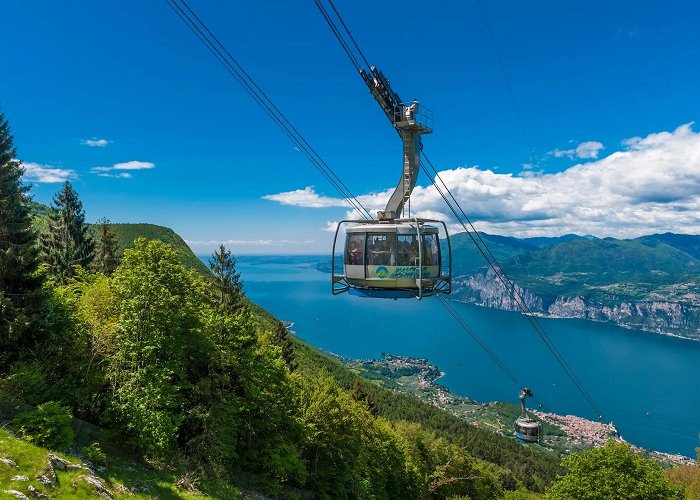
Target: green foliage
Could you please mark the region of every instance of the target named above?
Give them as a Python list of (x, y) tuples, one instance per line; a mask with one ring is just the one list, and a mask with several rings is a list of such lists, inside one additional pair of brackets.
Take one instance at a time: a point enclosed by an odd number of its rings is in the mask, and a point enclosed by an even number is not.
[(83, 457), (88, 461), (95, 465), (100, 466), (106, 466), (108, 462), (106, 454), (102, 450), (99, 443), (95, 442), (83, 448), (82, 453)]
[(116, 238), (110, 227), (109, 220), (103, 217), (98, 222), (95, 228), (98, 238), (95, 247), (95, 257), (92, 263), (95, 270), (111, 277), (119, 262), (117, 255), (117, 243)]
[(498, 479), (481, 465), (461, 447), (438, 435), (434, 432), (423, 428), (420, 424), (400, 421), (393, 424), (392, 428), (402, 438), (410, 458), (410, 462), (423, 480), (421, 487), (421, 497), (432, 496), (442, 498), (449, 498), (455, 496), (466, 496), (470, 498), (497, 498), (502, 494)]
[(354, 382), (351, 394), (352, 398), (356, 401), (361, 402), (365, 404), (367, 409), (372, 415), (377, 416), (377, 408), (375, 404), (371, 394), (365, 389), (365, 383), (359, 377)]
[(682, 490), (665, 479), (660, 465), (651, 459), (644, 458), (631, 451), (629, 445), (611, 441), (605, 447), (588, 450), (567, 456), (562, 463), (567, 472), (553, 483), (547, 492), (546, 498), (554, 500), (615, 500), (619, 499), (640, 500), (660, 500), (683, 499)]
[(165, 227), (152, 224), (141, 224), (113, 223), (109, 225), (109, 229), (114, 233), (118, 248), (118, 256), (122, 256), (125, 250), (133, 247), (136, 239), (141, 238), (145, 238), (149, 240), (158, 240), (170, 246), (177, 253), (180, 263), (191, 269), (195, 269), (199, 273), (204, 276), (210, 276), (210, 272), (204, 264), (192, 251), (184, 240), (170, 228)]
[(19, 435), (36, 445), (56, 450), (64, 450), (70, 447), (74, 438), (74, 433), (71, 427), (72, 416), (67, 408), (55, 402), (46, 402), (33, 410), (19, 414), (12, 422), (13, 427)]
[(504, 491), (504, 500), (537, 500), (542, 498), (542, 496), (538, 494), (530, 492), (526, 490), (519, 489), (514, 491)]
[(243, 283), (240, 272), (236, 271), (236, 258), (232, 255), (230, 250), (226, 250), (224, 245), (220, 244), (219, 249), (213, 253), (209, 260), (209, 267), (213, 275), (212, 280), (215, 293), (215, 299), (218, 303), (220, 307), (230, 311), (237, 311), (243, 304)]
[(45, 259), (53, 275), (59, 283), (65, 284), (70, 277), (74, 275), (76, 266), (88, 267), (94, 258), (94, 243), (85, 220), (85, 214), (77, 193), (72, 186), (70, 181), (66, 180), (61, 189), (54, 197), (49, 215), (49, 225), (48, 232), (42, 236)]
[(107, 374), (115, 396), (111, 404), (128, 432), (135, 433), (144, 448), (155, 455), (162, 457), (172, 450), (180, 426), (184, 418), (180, 410), (183, 404), (183, 392), (186, 388), (187, 357), (199, 354), (189, 348), (197, 348), (195, 330), (199, 326), (198, 305), (204, 298), (201, 280), (180, 264), (175, 252), (162, 242), (137, 239), (133, 248), (125, 252), (122, 263), (115, 273), (110, 288), (115, 298), (119, 325), (115, 336), (112, 357)]
[(280, 348), (282, 357), (289, 371), (293, 372), (298, 366), (295, 358), (294, 345), (293, 339), (282, 322), (276, 320), (274, 326), (270, 331), (269, 341), (273, 344)]
[(16, 154), (9, 125), (5, 119), (4, 114), (0, 113), (0, 367), (5, 367), (18, 350), (18, 340), (34, 327), (36, 317), (35, 312), (41, 281), (37, 271), (39, 261), (35, 235), (32, 228), (28, 193), (29, 187), (21, 185), (22, 166), (15, 158)]
[[(502, 473), (501, 482), (504, 488), (514, 488), (516, 484), (521, 485), (529, 490), (542, 492), (560, 471), (558, 458), (552, 453), (539, 449), (519, 445), (513, 440), (473, 426), (458, 417), (433, 406), (421, 402), (412, 397), (393, 392), (371, 383), (366, 383), (364, 387), (376, 405), (378, 415), (390, 421), (404, 420), (421, 424), (424, 428), (434, 431), (438, 437), (443, 437), (463, 448), (470, 455), (478, 460), (494, 464)], [(322, 374), (330, 375), (344, 390), (351, 391), (358, 377), (350, 370), (311, 347), (296, 339), (295, 350), (299, 367), (297, 371), (306, 377)]]
[(685, 493), (685, 498), (688, 500), (696, 500), (700, 498), (700, 466), (696, 465), (679, 465), (665, 471), (665, 476), (668, 481), (684, 489)]

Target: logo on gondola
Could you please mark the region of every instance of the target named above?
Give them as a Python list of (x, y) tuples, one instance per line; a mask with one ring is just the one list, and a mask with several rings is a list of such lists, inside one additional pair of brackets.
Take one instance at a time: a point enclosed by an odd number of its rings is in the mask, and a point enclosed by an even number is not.
[(379, 266), (376, 270), (376, 274), (378, 278), (384, 278), (388, 277), (389, 272), (387, 268), (383, 266)]

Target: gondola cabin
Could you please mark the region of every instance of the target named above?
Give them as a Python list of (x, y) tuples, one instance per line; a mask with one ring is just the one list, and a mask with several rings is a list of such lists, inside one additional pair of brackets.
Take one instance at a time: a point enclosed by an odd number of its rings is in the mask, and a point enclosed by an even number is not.
[[(412, 219), (413, 220), (377, 221), (351, 221), (360, 224), (346, 229), (343, 257), (343, 275), (333, 275), (333, 294), (346, 292), (365, 297), (399, 298), (412, 297), (420, 298), (438, 293), (450, 293), (451, 259), (449, 255), (447, 269), (443, 271), (442, 256), (438, 227), (428, 224), (426, 220)], [(445, 228), (448, 254), (450, 253), (449, 242)]]
[(524, 417), (516, 419), (515, 428), (515, 433), (516, 439), (522, 442), (532, 442), (536, 443), (539, 442), (541, 434), (541, 426), (540, 422), (530, 418)]

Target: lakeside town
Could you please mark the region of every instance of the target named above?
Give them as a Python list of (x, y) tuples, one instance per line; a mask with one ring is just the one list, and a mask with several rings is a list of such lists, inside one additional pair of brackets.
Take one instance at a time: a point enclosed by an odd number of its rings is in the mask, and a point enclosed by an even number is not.
[[(513, 436), (513, 423), (520, 414), (520, 407), (514, 404), (501, 402), (479, 402), (453, 393), (446, 387), (436, 382), (446, 374), (427, 359), (381, 353), (381, 359), (352, 360), (334, 354), (333, 357), (347, 366), (360, 375), (395, 391), (414, 396), (443, 410), (448, 411), (468, 421), (474, 426), (486, 428), (506, 436)], [(530, 410), (531, 414), (543, 423), (542, 438), (539, 445), (563, 455), (586, 448), (603, 446), (610, 440), (627, 443), (638, 453), (653, 457), (666, 464), (695, 464), (694, 460), (686, 456), (645, 449), (628, 442), (621, 436), (613, 423), (598, 422), (572, 415), (560, 415), (555, 413)]]

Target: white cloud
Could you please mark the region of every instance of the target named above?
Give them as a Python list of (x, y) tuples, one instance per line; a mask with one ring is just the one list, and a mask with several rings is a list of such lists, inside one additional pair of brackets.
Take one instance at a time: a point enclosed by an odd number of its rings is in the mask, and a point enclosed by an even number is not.
[(587, 141), (579, 144), (576, 148), (565, 150), (556, 149), (548, 153), (556, 157), (562, 157), (566, 156), (572, 159), (578, 158), (579, 159), (594, 159), (598, 158), (599, 153), (604, 147), (602, 143), (595, 141)]
[[(463, 167), (441, 171), (439, 175), (479, 230), (522, 237), (533, 236), (555, 236), (568, 233), (589, 234), (597, 236), (633, 237), (658, 232), (700, 233), (700, 133), (692, 131), (692, 123), (680, 126), (675, 131), (655, 133), (623, 141), (623, 150), (589, 162), (582, 162), (558, 173), (519, 175), (500, 173), (477, 167)], [(440, 195), (433, 186), (416, 186), (411, 203), (414, 214), (444, 219), (453, 230), (457, 228)], [(370, 212), (383, 209), (393, 188), (357, 197)], [(329, 222), (326, 230), (334, 229), (334, 222)], [(358, 218), (348, 213), (345, 218)]]
[(92, 139), (86, 139), (82, 141), (80, 143), (89, 147), (104, 147), (106, 146), (111, 142), (103, 138), (101, 139), (94, 138)]
[(97, 175), (101, 177), (120, 178), (130, 178), (134, 177), (130, 173), (126, 172), (121, 172), (116, 174), (106, 173), (97, 173)]
[(61, 183), (68, 179), (78, 177), (75, 171), (71, 169), (58, 168), (54, 166), (28, 162), (20, 162), (24, 170), (24, 180), (28, 182), (41, 183)]
[[(150, 162), (135, 161), (128, 161), (130, 162), (117, 163), (110, 167), (100, 166), (92, 167), (91, 172), (101, 177), (122, 178), (132, 178), (133, 174), (123, 171), (130, 171), (150, 169), (155, 168), (155, 164)], [(114, 171), (122, 171), (117, 173), (109, 173)]]
[(138, 170), (151, 169), (155, 168), (155, 164), (151, 162), (135, 161), (128, 161), (130, 162), (118, 163), (114, 164), (112, 168), (114, 170)]
[(277, 202), (283, 205), (289, 205), (293, 206), (317, 208), (330, 207), (345, 207), (349, 205), (345, 200), (336, 198), (326, 197), (315, 192), (313, 186), (308, 186), (303, 189), (262, 196), (262, 198), (268, 200)]

